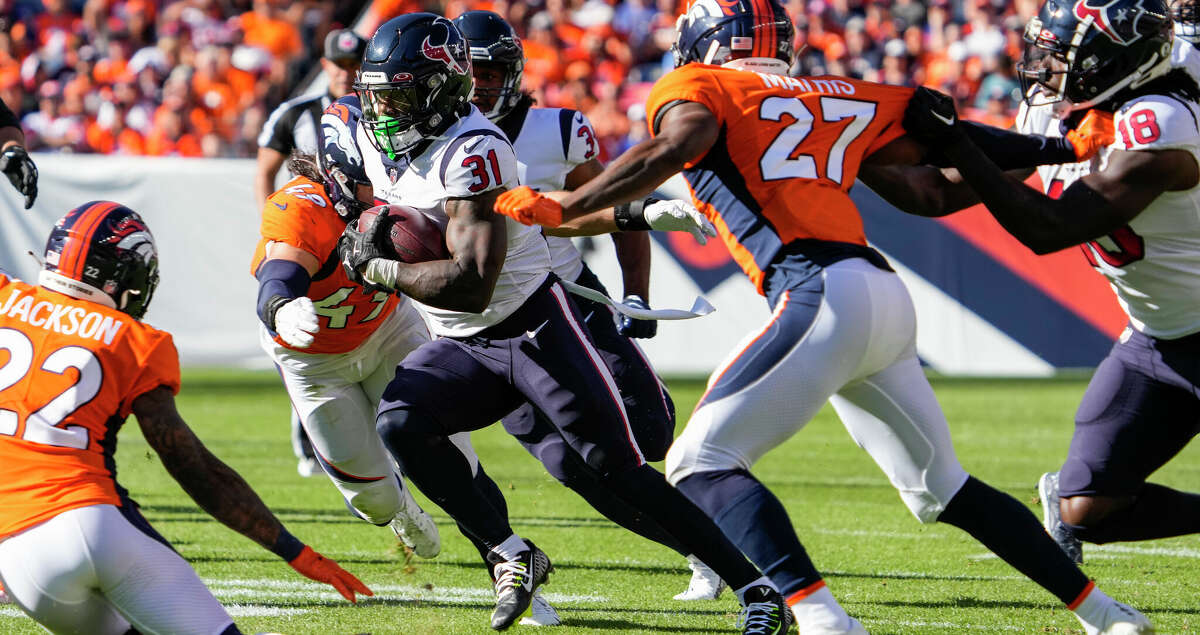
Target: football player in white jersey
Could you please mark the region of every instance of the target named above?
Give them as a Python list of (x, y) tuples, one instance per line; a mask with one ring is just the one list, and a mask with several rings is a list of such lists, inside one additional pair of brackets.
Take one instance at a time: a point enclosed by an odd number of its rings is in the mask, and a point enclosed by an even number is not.
[(508, 628), (530, 605), (535, 589), (545, 582), (552, 567), (546, 554), (513, 532), (499, 501), (477, 487), (465, 459), (448, 438), (454, 433), (487, 427), (526, 401), (555, 426), (570, 446), (626, 503), (650, 517), (736, 589), (743, 606), (743, 633), (785, 634), (791, 618), (778, 591), (697, 508), (644, 461), (610, 371), (590, 341), (575, 308), (551, 272), (549, 251), (539, 230), (511, 222), (492, 211), (496, 196), (517, 183), (517, 162), (508, 138), (470, 103), (473, 86), (466, 40), (447, 19), (429, 13), (412, 13), (385, 22), (370, 40), (356, 87), (364, 109), (358, 136), (380, 151), (364, 158), (376, 196), (408, 205), (443, 223), (450, 259), (409, 264), (385, 258), (381, 245), (383, 224), (379, 215), (361, 232), (349, 225), (338, 250), (350, 275), (402, 292), (421, 305), (438, 339), (419, 347), (400, 364), (380, 403), (376, 429), (407, 477), (487, 548), (498, 597), (490, 626), (498, 630)]
[[(597, 138), (585, 114), (570, 109), (537, 107), (521, 86), (525, 56), (517, 32), (499, 14), (475, 9), (459, 16), (452, 21), (469, 42), (475, 88), (474, 104), (510, 138), (517, 154), (519, 182), (541, 192), (573, 190), (603, 171)], [(672, 400), (633, 338), (650, 338), (656, 334), (656, 322), (623, 317), (615, 324), (612, 309), (577, 295), (573, 299), (595, 344), (613, 372), (640, 448), (649, 461), (662, 461), (674, 437), (675, 415)], [(725, 583), (656, 524), (621, 501), (565, 447), (565, 442), (549, 423), (535, 418), (532, 406), (527, 403), (501, 420), (505, 428), (534, 456), (544, 463), (548, 472), (615, 523), (687, 556), (693, 575), (688, 589), (674, 597), (681, 600), (716, 599)], [(647, 308), (650, 266), (650, 239), (645, 231), (616, 231), (611, 234), (622, 271), (626, 304)], [(569, 237), (543, 229), (555, 274), (564, 279), (608, 294)], [(619, 228), (595, 217), (586, 222), (559, 229), (572, 236), (614, 232)], [(644, 209), (664, 206), (692, 208), (687, 201), (640, 201)], [(535, 617), (540, 605), (534, 604)]]
[(1200, 532), (1200, 496), (1147, 482), (1148, 477), (1180, 451), (1200, 429), (1200, 215), (1200, 89), (1191, 75), (1171, 63), (1172, 35), (1167, 6), (1160, 0), (1117, 0), (1096, 8), (1084, 1), (1048, 0), (1026, 30), (1026, 55), (1020, 71), (1030, 90), (1018, 123), (1023, 131), (1057, 136), (1061, 118), (1090, 107), (1115, 112), (1115, 142), (1089, 163), (1039, 167), (1045, 190), (1042, 194), (1005, 175), (961, 134), (950, 99), (932, 92), (920, 94), (921, 106), (910, 108), (905, 128), (937, 145), (995, 217), (1012, 235), (1039, 254), (1079, 245), (1098, 272), (1107, 277), (1131, 323), (1094, 374), (1077, 412), (1075, 430), (1066, 461), (1059, 472), (1044, 475), (1039, 484), (1047, 528), (1068, 554), (1081, 561), (1080, 540), (1096, 543), (1152, 539)]

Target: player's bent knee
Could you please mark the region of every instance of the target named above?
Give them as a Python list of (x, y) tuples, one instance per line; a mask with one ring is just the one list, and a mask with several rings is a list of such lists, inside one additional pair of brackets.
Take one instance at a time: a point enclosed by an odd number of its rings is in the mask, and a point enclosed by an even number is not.
[(381, 438), (390, 449), (404, 446), (406, 440), (418, 439), (424, 437), (443, 436), (439, 427), (431, 416), (418, 409), (405, 407), (393, 409), (379, 413), (376, 422), (376, 429)]
[(348, 501), (361, 516), (368, 522), (375, 525), (383, 525), (390, 522), (400, 510), (400, 490), (393, 477), (385, 479), (367, 484), (349, 497)]

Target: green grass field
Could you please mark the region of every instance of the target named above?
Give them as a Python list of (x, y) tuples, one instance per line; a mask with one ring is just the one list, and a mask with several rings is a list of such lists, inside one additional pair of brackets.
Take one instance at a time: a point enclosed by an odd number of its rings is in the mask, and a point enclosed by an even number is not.
[[(485, 633), (493, 600), (486, 575), (476, 553), (443, 513), (420, 499), (439, 521), (444, 550), (436, 560), (406, 562), (389, 529), (370, 526), (347, 515), (335, 489), (324, 477), (298, 478), (288, 442), (286, 398), (274, 373), (209, 372), (185, 374), (179, 408), (202, 440), (253, 485), (293, 533), (362, 578), (377, 594), (353, 607), (330, 589), (301, 578), (280, 560), (202, 513), (165, 472), (131, 420), (123, 432), (117, 458), (120, 480), (140, 503), (146, 516), (188, 559), (246, 632), (319, 633)], [(762, 460), (755, 473), (786, 503), (799, 534), (839, 600), (875, 634), (1028, 632), (1083, 633), (1075, 619), (1056, 600), (953, 527), (919, 525), (866, 454), (857, 448), (827, 407), (805, 430)], [(685, 562), (674, 552), (617, 528), (556, 482), (497, 425), (473, 435), (480, 457), (508, 498), (515, 530), (540, 544), (557, 568), (544, 592), (573, 631), (601, 633), (733, 633), (737, 602), (728, 592), (716, 601), (684, 603), (671, 600), (689, 581)], [(1060, 465), (1069, 441), (1073, 413), (1085, 381), (934, 380), (950, 422), (960, 459), (970, 472), (1028, 504), (1039, 515), (1035, 484), (1041, 473)], [(1200, 602), (1196, 591), (1200, 537), (1149, 542), (1085, 547), (1086, 571), (1106, 592), (1143, 610), (1163, 633), (1200, 631)], [(1200, 491), (1200, 450), (1192, 446), (1157, 476), (1160, 483)], [(42, 632), (12, 606), (0, 607), (0, 634)], [(689, 413), (703, 386), (698, 382), (671, 383), (680, 412)]]

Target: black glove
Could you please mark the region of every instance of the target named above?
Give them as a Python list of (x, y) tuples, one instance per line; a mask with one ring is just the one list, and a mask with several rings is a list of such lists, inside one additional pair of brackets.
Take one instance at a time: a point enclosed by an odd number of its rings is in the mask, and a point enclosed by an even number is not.
[(366, 229), (361, 232), (356, 229), (358, 221), (353, 221), (348, 224), (338, 241), (337, 248), (340, 260), (347, 276), (351, 281), (363, 287), (363, 292), (367, 294), (378, 291), (393, 292), (395, 290), (367, 281), (360, 271), (374, 258), (388, 258), (381, 245), (387, 228), (386, 215), (380, 214), (371, 219)]
[(26, 210), (31, 208), (37, 195), (38, 170), (25, 149), (20, 146), (11, 146), (0, 154), (0, 169), (8, 178), (13, 185), (25, 197), (24, 206)]
[(929, 148), (939, 147), (947, 142), (956, 130), (958, 120), (953, 98), (938, 91), (919, 86), (915, 91), (906, 108), (902, 124), (908, 135)]
[[(619, 333), (625, 337), (647, 339), (654, 337), (657, 332), (657, 320), (635, 319), (620, 313), (617, 329)], [(640, 309), (649, 309), (648, 304), (639, 295), (627, 295), (622, 303)]]

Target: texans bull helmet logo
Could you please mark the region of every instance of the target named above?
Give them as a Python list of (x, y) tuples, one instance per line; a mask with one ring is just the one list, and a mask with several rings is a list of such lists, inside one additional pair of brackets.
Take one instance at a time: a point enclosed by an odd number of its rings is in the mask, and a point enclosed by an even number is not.
[(448, 69), (457, 74), (464, 75), (469, 73), (469, 69), (464, 67), (457, 58), (465, 58), (462, 41), (450, 44), (451, 37), (448, 31), (449, 26), (437, 23), (444, 35), (441, 44), (432, 44), (432, 34), (426, 36), (421, 45), (421, 52), (426, 58), (444, 63)]
[(1132, 6), (1116, 6), (1121, 0), (1109, 0), (1105, 2), (1098, 0), (1077, 0), (1073, 9), (1074, 16), (1081, 21), (1091, 18), (1094, 27), (1116, 44), (1126, 46), (1141, 38), (1142, 34), (1138, 27), (1138, 22), (1147, 12), (1140, 0)]

